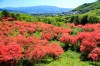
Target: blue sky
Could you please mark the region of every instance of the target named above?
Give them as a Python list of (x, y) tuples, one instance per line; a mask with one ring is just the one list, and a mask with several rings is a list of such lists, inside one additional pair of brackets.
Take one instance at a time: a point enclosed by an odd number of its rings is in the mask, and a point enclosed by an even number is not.
[(0, 0), (0, 8), (5, 7), (20, 7), (33, 6), (45, 5), (54, 6), (66, 8), (74, 8), (84, 3), (89, 3), (97, 1), (95, 0)]

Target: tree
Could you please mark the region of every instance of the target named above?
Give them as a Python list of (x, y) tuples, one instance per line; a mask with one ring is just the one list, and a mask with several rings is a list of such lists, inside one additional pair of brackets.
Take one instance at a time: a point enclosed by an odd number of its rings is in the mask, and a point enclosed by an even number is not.
[(79, 24), (78, 15), (76, 16), (74, 16), (74, 23), (75, 25)]
[(20, 14), (18, 12), (16, 15), (16, 20), (21, 20)]
[(5, 17), (10, 17), (10, 13), (6, 10), (4, 10), (0, 13)]
[(15, 15), (18, 17), (21, 15), (18, 13)]
[(88, 21), (88, 19), (87, 21), (88, 15), (84, 15), (81, 20), (81, 24), (84, 25), (89, 22)]
[(16, 14), (12, 13), (11, 12), (11, 17), (16, 20), (17, 18)]
[(0, 13), (0, 22), (2, 19), (2, 15)]
[(74, 18), (74, 16), (72, 16), (71, 19), (71, 24), (73, 22)]
[(88, 18), (89, 23), (94, 23), (98, 22), (98, 18), (94, 15), (89, 15)]

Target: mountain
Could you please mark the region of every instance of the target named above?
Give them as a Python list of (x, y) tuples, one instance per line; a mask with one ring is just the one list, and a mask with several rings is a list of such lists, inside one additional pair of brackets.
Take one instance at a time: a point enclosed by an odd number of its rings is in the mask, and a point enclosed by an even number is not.
[(17, 12), (24, 13), (33, 14), (36, 13), (34, 14), (39, 13), (57, 13), (66, 12), (72, 10), (71, 8), (62, 8), (54, 6), (33, 6), (29, 7), (12, 7), (0, 8), (2, 10), (7, 10), (11, 12)]
[(91, 10), (100, 9), (100, 0), (95, 1), (97, 2), (90, 3), (86, 3), (82, 5), (81, 5), (73, 10), (74, 11), (76, 11), (80, 13), (85, 13), (91, 11)]

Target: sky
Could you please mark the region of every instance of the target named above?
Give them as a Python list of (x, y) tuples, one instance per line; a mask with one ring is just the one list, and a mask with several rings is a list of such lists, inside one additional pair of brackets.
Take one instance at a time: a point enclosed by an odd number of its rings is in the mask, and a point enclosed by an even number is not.
[(42, 6), (46, 5), (50, 6), (54, 6), (66, 8), (75, 8), (79, 6), (80, 5), (84, 4), (85, 3), (89, 3), (97, 1), (95, 0), (0, 0), (0, 8), (7, 7), (23, 7), (34, 6), (38, 6), (42, 5)]

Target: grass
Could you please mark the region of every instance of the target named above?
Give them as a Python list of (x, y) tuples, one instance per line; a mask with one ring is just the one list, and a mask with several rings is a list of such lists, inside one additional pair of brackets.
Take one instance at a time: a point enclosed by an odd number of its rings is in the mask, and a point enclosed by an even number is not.
[(82, 60), (78, 57), (80, 57), (80, 54), (76, 52), (69, 50), (67, 51), (62, 55), (61, 54), (59, 61), (58, 59), (54, 61), (53, 61), (46, 65), (47, 66), (93, 66), (91, 65), (87, 62), (80, 61)]
[(31, 35), (39, 38), (41, 38), (41, 36), (42, 32), (40, 32), (37, 31)]
[(69, 50), (65, 52), (60, 56), (60, 58), (59, 59), (47, 58), (46, 58), (44, 62), (36, 64), (35, 66), (100, 66), (100, 62), (84, 61), (81, 61), (80, 57), (80, 53), (78, 53), (74, 51)]

